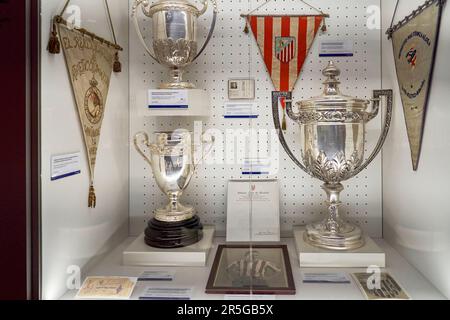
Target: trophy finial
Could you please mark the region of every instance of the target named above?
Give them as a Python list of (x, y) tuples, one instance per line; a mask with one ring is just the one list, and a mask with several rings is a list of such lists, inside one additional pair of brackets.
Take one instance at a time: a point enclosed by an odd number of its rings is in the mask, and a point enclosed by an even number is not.
[(341, 73), (340, 69), (336, 67), (336, 66), (333, 61), (329, 61), (329, 63), (327, 67), (323, 70), (322, 74), (327, 77), (330, 78), (334, 78), (338, 77)]
[(340, 94), (339, 87), (338, 87), (341, 82), (336, 78), (340, 76), (341, 72), (332, 61), (330, 61), (327, 67), (323, 70), (322, 74), (328, 78), (322, 83), (325, 85), (324, 92), (325, 95), (338, 95)]

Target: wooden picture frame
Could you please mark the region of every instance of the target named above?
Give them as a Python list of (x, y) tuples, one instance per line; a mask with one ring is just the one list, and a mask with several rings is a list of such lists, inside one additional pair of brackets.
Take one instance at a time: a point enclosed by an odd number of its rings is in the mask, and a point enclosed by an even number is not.
[(219, 245), (211, 271), (205, 292), (208, 294), (246, 294), (269, 295), (295, 295), (296, 291), (288, 250), (286, 245)]

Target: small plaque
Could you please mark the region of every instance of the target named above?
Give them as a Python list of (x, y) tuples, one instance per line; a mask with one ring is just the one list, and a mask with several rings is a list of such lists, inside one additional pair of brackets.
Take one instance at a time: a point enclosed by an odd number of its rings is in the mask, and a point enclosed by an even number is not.
[(51, 181), (62, 179), (71, 176), (76, 175), (81, 173), (80, 166), (80, 152), (74, 153), (61, 155), (51, 156)]
[[(404, 290), (395, 280), (390, 274), (386, 273), (375, 274), (367, 273), (355, 273), (353, 275), (359, 288), (367, 300), (410, 300), (410, 297)], [(380, 279), (377, 282), (377, 277)]]
[(255, 99), (255, 79), (230, 79), (228, 83), (228, 95), (230, 100), (251, 100)]

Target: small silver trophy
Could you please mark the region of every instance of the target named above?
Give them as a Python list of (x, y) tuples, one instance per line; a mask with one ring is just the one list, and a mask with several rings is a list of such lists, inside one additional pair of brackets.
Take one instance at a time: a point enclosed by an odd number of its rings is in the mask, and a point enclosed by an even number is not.
[[(214, 31), (217, 15), (217, 7), (216, 0), (211, 0), (214, 12), (211, 27), (205, 43), (202, 48), (198, 51), (197, 30), (197, 19), (207, 11), (208, 5), (208, 0), (202, 0), (203, 5), (203, 9), (198, 9), (186, 0), (159, 0), (151, 6), (149, 0), (135, 0), (132, 9), (132, 15), (138, 36), (144, 47), (150, 56), (159, 63), (170, 68), (171, 81), (160, 85), (159, 89), (192, 89), (196, 87), (191, 83), (182, 80), (183, 69), (189, 65), (199, 57), (208, 44)], [(154, 53), (150, 50), (145, 41), (139, 26), (137, 18), (137, 8), (142, 7), (143, 14), (153, 20), (153, 45)]]
[[(180, 197), (189, 184), (199, 163), (195, 163), (196, 147), (192, 138), (192, 132), (181, 130), (170, 132), (155, 132), (154, 137), (154, 142), (150, 142), (147, 133), (141, 132), (135, 135), (134, 142), (136, 149), (151, 166), (157, 185), (169, 197), (169, 204), (165, 207), (154, 210), (154, 217), (149, 223), (145, 233), (145, 241), (149, 246), (161, 248), (175, 248), (188, 246), (202, 240), (202, 226), (199, 219), (195, 214), (194, 207), (180, 204)], [(214, 136), (207, 140), (203, 137), (202, 145), (209, 145), (200, 161), (211, 151), (214, 143)]]
[[(297, 103), (297, 110), (294, 110), (290, 102), (287, 106), (287, 112), (289, 117), (300, 125), (300, 145), (302, 161), (298, 160), (286, 143), (283, 132), (280, 128), (278, 105), (274, 104), (273, 112), (275, 125), (278, 131), (281, 143), (292, 160), (304, 171), (314, 177), (324, 182), (323, 188), (327, 194), (328, 216), (325, 220), (307, 226), (305, 234), (305, 241), (316, 247), (333, 250), (352, 250), (362, 247), (365, 243), (362, 230), (358, 227), (345, 221), (339, 214), (339, 209), (341, 205), (340, 194), (344, 189), (342, 182), (350, 179), (357, 175), (373, 161), (381, 150), (389, 131), (392, 115), (392, 90), (380, 90), (374, 91), (372, 100), (363, 100), (340, 94), (338, 77), (341, 71), (331, 62), (322, 72), (326, 78), (323, 95)], [(366, 124), (378, 115), (382, 96), (386, 97), (386, 109), (384, 127), (375, 149), (365, 162), (364, 159)], [(371, 101), (374, 106), (368, 111)], [(274, 92), (274, 99), (278, 98)]]

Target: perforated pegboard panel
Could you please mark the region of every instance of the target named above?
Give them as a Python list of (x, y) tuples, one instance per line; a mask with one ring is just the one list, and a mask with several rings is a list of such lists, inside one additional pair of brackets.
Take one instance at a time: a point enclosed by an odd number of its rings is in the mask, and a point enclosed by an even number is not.
[[(193, 129), (195, 121), (202, 121), (203, 130), (214, 129), (224, 132), (228, 129), (273, 129), (271, 109), (271, 94), (273, 87), (252, 35), (243, 33), (244, 19), (239, 16), (262, 4), (262, 0), (218, 0), (220, 13), (214, 37), (202, 56), (187, 69), (186, 77), (198, 87), (208, 90), (212, 101), (212, 116), (208, 119), (184, 118), (142, 118), (137, 116), (137, 109), (146, 107), (146, 91), (155, 87), (166, 78), (167, 70), (148, 58), (135, 33), (134, 28), (130, 24), (130, 75), (131, 135), (142, 130), (149, 132), (182, 128)], [(332, 16), (327, 19), (328, 31), (317, 36), (294, 92), (294, 100), (306, 99), (321, 93), (323, 79), (321, 71), (330, 59), (319, 58), (319, 38), (328, 38), (332, 40), (354, 39), (354, 57), (333, 59), (341, 69), (342, 92), (364, 98), (370, 98), (372, 90), (381, 88), (380, 30), (370, 30), (366, 27), (367, 19), (367, 8), (372, 5), (380, 5), (379, 0), (315, 0), (313, 5)], [(323, 218), (326, 212), (325, 197), (319, 182), (311, 178), (296, 167), (280, 146), (279, 156), (274, 159), (280, 166), (277, 175), (250, 177), (256, 179), (277, 178), (280, 182), (281, 203), (280, 207), (282, 231), (291, 231), (293, 225), (306, 224)], [(218, 231), (225, 230), (226, 216), (226, 199), (228, 179), (249, 179), (241, 174), (243, 166), (239, 162), (232, 164), (201, 165), (183, 197), (184, 201), (195, 206), (203, 222), (216, 225)], [(342, 194), (342, 215), (360, 225), (372, 237), (382, 237), (381, 182), (381, 161), (379, 157), (371, 166), (357, 177), (343, 185), (347, 188)], [(130, 191), (131, 206), (130, 211), (130, 233), (135, 235), (143, 230), (154, 209), (165, 204), (166, 198), (156, 185), (150, 168), (131, 146)], [(224, 105), (228, 100), (227, 83), (229, 78), (251, 77), (256, 79), (256, 101), (259, 118), (253, 120), (223, 119)], [(257, 13), (279, 13), (310, 14), (315, 12), (298, 0), (275, 0)], [(375, 144), (381, 125), (381, 118), (368, 126), (366, 154), (370, 153)], [(293, 151), (297, 154), (299, 130), (294, 123), (288, 121), (287, 139)], [(263, 155), (277, 148), (278, 144), (270, 146), (273, 139), (269, 136), (261, 136), (257, 148)], [(211, 11), (199, 23), (199, 31), (205, 38), (210, 23)], [(146, 38), (150, 39), (150, 20), (141, 17), (141, 25), (144, 30)]]

